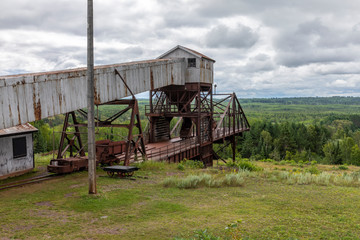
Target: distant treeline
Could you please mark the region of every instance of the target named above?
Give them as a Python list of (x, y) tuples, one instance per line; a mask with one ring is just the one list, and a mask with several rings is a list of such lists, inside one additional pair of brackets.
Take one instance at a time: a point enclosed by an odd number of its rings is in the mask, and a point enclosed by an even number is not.
[(291, 105), (332, 105), (336, 104), (349, 105), (360, 105), (360, 97), (348, 97), (334, 96), (332, 97), (305, 97), (283, 98), (264, 98), (240, 99), (241, 104), (242, 103), (270, 103), (274, 104)]

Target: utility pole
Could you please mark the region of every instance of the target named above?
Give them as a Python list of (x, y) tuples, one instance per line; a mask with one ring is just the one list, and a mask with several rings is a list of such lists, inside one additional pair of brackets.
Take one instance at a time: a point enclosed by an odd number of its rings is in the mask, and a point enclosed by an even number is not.
[(88, 167), (89, 189), (89, 194), (96, 194), (96, 169), (95, 136), (94, 108), (94, 53), (93, 48), (94, 50), (93, 41), (93, 0), (88, 0), (87, 13), (87, 97), (88, 119)]

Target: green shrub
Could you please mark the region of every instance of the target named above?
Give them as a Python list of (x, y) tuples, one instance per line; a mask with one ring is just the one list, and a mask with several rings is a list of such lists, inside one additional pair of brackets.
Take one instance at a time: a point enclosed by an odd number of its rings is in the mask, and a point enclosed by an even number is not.
[(185, 165), (183, 166), (185, 167), (193, 169), (199, 169), (204, 168), (204, 165), (202, 161), (194, 160), (183, 159), (185, 160), (181, 161), (181, 164)]
[(226, 164), (228, 167), (237, 168), (240, 170), (257, 171), (261, 170), (262, 169), (258, 167), (253, 163), (248, 160), (249, 159), (243, 158), (245, 159), (237, 159), (234, 161), (231, 160), (226, 163), (228, 164)]
[(298, 164), (293, 160), (292, 160), (289, 162), (291, 166), (296, 166)]
[(183, 163), (181, 161), (179, 164), (178, 162), (177, 168), (178, 170), (183, 171), (185, 170), (185, 167)]
[(311, 166), (310, 168), (306, 169), (306, 172), (313, 174), (320, 174), (320, 172), (317, 168), (316, 166)]
[(348, 167), (344, 165), (341, 165), (337, 168), (340, 170), (348, 170), (349, 168)]
[(270, 158), (266, 159), (258, 160), (261, 162), (274, 162), (274, 160), (272, 159), (268, 159)]

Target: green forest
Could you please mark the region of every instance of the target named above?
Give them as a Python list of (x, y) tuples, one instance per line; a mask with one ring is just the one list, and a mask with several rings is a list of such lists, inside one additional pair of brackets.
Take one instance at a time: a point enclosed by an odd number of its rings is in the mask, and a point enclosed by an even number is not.
[[(266, 160), (304, 162), (313, 161), (324, 164), (337, 164), (360, 165), (360, 97), (310, 97), (308, 98), (273, 98), (239, 99), (243, 109), (251, 126), (251, 131), (246, 133), (237, 139), (237, 156), (254, 160)], [(60, 115), (32, 123), (40, 131), (34, 135), (35, 152), (39, 153), (52, 151), (57, 148), (64, 119), (64, 115)], [(123, 129), (97, 128), (97, 140), (106, 138), (117, 140), (125, 137), (128, 133)], [(105, 118), (110, 116), (120, 109), (116, 106), (102, 106), (95, 110), (98, 117)], [(146, 132), (147, 119), (145, 115), (145, 108), (149, 100), (139, 99), (139, 108), (142, 121), (142, 127)], [(230, 146), (221, 152), (223, 159), (232, 156)], [(117, 120), (117, 123), (126, 123), (130, 115), (130, 111)], [(80, 121), (85, 121), (82, 116), (77, 115)], [(85, 128), (80, 132), (86, 132)], [(85, 133), (82, 138), (86, 139)], [(220, 145), (214, 147), (219, 149)]]

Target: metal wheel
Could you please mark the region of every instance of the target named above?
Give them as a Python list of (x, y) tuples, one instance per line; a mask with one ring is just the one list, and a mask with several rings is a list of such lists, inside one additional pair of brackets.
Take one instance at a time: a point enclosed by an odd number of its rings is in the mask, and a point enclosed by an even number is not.
[(114, 172), (110, 171), (107, 171), (107, 175), (111, 177), (115, 176), (114, 175)]

